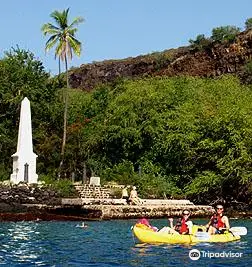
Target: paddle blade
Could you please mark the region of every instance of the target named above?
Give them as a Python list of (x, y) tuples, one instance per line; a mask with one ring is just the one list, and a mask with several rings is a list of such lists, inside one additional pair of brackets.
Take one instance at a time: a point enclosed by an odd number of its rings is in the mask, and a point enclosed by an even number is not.
[(197, 232), (195, 235), (196, 238), (201, 241), (208, 241), (210, 238), (210, 234), (207, 232)]
[(245, 227), (233, 227), (229, 229), (229, 231), (236, 235), (243, 236), (243, 235), (247, 235), (247, 228)]

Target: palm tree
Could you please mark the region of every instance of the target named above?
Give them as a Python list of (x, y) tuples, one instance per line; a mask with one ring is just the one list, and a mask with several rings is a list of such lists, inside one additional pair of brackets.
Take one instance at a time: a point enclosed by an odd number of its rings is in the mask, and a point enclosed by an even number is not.
[(75, 34), (78, 28), (74, 27), (85, 20), (81, 17), (77, 17), (73, 19), (72, 23), (68, 24), (68, 16), (69, 8), (60, 12), (56, 10), (49, 15), (54, 19), (55, 25), (48, 23), (44, 24), (41, 29), (44, 35), (50, 35), (50, 37), (46, 43), (45, 50), (47, 51), (56, 46), (55, 51), (55, 58), (59, 57), (59, 67), (60, 65), (60, 61), (65, 62), (66, 78), (66, 83), (67, 85), (64, 91), (64, 115), (63, 136), (61, 152), (61, 159), (59, 171), (59, 178), (63, 164), (65, 151), (67, 128), (68, 99), (69, 80), (68, 71), (68, 59), (71, 60), (74, 52), (79, 57), (81, 53), (81, 42), (75, 38)]

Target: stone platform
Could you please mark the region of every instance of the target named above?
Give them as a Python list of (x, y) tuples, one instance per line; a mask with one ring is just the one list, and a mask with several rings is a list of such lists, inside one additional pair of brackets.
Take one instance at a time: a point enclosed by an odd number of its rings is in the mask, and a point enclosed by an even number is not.
[(128, 205), (124, 199), (91, 199), (89, 198), (85, 199), (78, 198), (74, 199), (62, 199), (61, 207), (65, 209), (71, 209), (75, 208), (79, 215), (97, 219), (121, 219), (140, 218), (144, 217), (149, 218), (163, 218), (171, 216), (180, 216), (183, 209), (189, 209), (192, 213), (192, 217), (208, 217), (213, 214), (214, 210), (213, 207), (205, 205), (195, 205), (188, 200), (175, 200), (153, 199), (142, 199), (143, 203), (142, 205)]
[[(95, 186), (86, 186), (80, 187), (80, 192), (87, 191), (88, 198), (78, 195), (72, 198), (60, 198), (52, 188), (41, 185), (42, 186), (15, 185), (11, 186), (2, 184), (0, 187), (0, 221), (38, 220), (99, 220), (141, 218), (143, 217), (152, 218), (166, 218), (170, 216), (180, 216), (183, 209), (189, 209), (192, 213), (192, 217), (209, 217), (213, 212), (212, 206), (196, 205), (188, 200), (184, 199), (179, 200), (169, 199), (142, 199), (143, 205), (128, 205), (124, 199), (117, 199), (110, 196), (106, 190), (97, 190)], [(252, 217), (251, 210), (239, 212), (232, 209), (230, 213), (225, 213), (229, 216), (245, 218)], [(104, 189), (100, 187), (97, 189)], [(91, 193), (94, 193), (95, 197)]]
[[(105, 198), (93, 198), (89, 197), (87, 198), (64, 198), (61, 200), (61, 204), (64, 205), (91, 205), (95, 204), (108, 205), (127, 205), (127, 203), (125, 199)], [(179, 206), (188, 205), (195, 205), (189, 200), (183, 199), (179, 200), (169, 199), (141, 199), (142, 203), (144, 203), (140, 206), (151, 205), (156, 205), (160, 206), (167, 205), (181, 205)]]

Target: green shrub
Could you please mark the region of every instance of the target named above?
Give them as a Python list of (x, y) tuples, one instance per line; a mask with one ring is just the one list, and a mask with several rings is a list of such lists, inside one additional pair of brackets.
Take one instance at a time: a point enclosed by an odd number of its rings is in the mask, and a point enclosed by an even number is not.
[(113, 198), (121, 198), (122, 193), (122, 189), (114, 187), (116, 188), (113, 188), (113, 186), (110, 190), (110, 193)]
[(71, 181), (66, 179), (56, 180), (54, 180), (54, 178), (48, 175), (40, 175), (39, 178), (40, 181), (44, 181), (46, 185), (51, 187), (52, 188), (57, 192), (60, 197), (77, 197), (78, 195)]
[(39, 174), (38, 180), (45, 183), (46, 185), (50, 185), (54, 183), (55, 181), (55, 180), (52, 176), (43, 174), (41, 174), (40, 176)]
[(252, 60), (251, 60), (245, 64), (243, 74), (243, 80), (244, 80), (246, 84), (252, 84)]
[(4, 164), (0, 164), (0, 181), (2, 181), (10, 179), (10, 172), (9, 174), (8, 170)]
[(60, 197), (77, 197), (78, 195), (71, 181), (69, 180), (62, 179), (62, 180), (55, 181), (52, 185), (52, 186), (58, 193)]
[(127, 161), (126, 160), (122, 162), (115, 165), (111, 168), (107, 168), (101, 172), (101, 176), (104, 181), (113, 181), (119, 184), (123, 184), (128, 185), (133, 183), (134, 179), (133, 175), (134, 173), (134, 167), (132, 163), (133, 162)]
[(189, 42), (191, 46), (191, 48), (192, 50), (201, 51), (206, 49), (210, 47), (212, 42), (211, 39), (207, 38), (206, 38), (204, 34), (201, 34), (197, 36), (195, 40), (190, 39)]
[(239, 73), (239, 77), (241, 81), (241, 83), (249, 85), (252, 84), (252, 60), (250, 60), (246, 62), (243, 66), (240, 72)]
[(134, 175), (134, 179), (135, 183), (134, 184), (137, 188), (140, 197), (145, 198), (164, 198), (168, 197), (168, 198), (172, 197), (176, 195), (181, 195), (182, 191), (176, 186), (172, 178), (171, 177), (159, 176), (155, 176), (151, 174), (141, 174), (135, 173)]
[(248, 18), (245, 23), (245, 29), (248, 30), (252, 29), (252, 18)]
[(229, 26), (223, 26), (214, 28), (212, 31), (212, 37), (211, 35), (212, 40), (220, 43), (229, 42), (229, 43), (234, 41), (236, 37), (236, 36), (240, 31), (240, 30), (238, 27), (234, 26), (227, 25)]

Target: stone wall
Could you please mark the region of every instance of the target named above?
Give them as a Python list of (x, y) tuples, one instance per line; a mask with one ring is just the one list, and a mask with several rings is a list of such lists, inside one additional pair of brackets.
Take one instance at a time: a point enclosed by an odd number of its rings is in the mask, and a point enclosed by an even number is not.
[(182, 205), (184, 206), (176, 205), (143, 205), (139, 206), (121, 205), (94, 205), (90, 206), (86, 205), (82, 206), (82, 210), (85, 210), (87, 215), (89, 210), (96, 211), (96, 212), (100, 211), (100, 219), (122, 219), (143, 218), (141, 217), (150, 218), (165, 218), (171, 216), (180, 217), (183, 209), (189, 209), (192, 213), (192, 217), (208, 217), (213, 214), (214, 210), (211, 206), (206, 206)]
[(20, 184), (18, 185), (1, 185), (0, 190), (0, 212), (21, 211), (24, 209), (23, 204), (36, 204), (53, 205), (57, 205), (61, 204), (61, 199), (54, 190), (48, 187), (42, 186)]
[(90, 184), (85, 184), (83, 185), (76, 185), (75, 188), (78, 193), (81, 199), (82, 198), (91, 198), (106, 199), (111, 198), (110, 190), (101, 186), (89, 185)]

